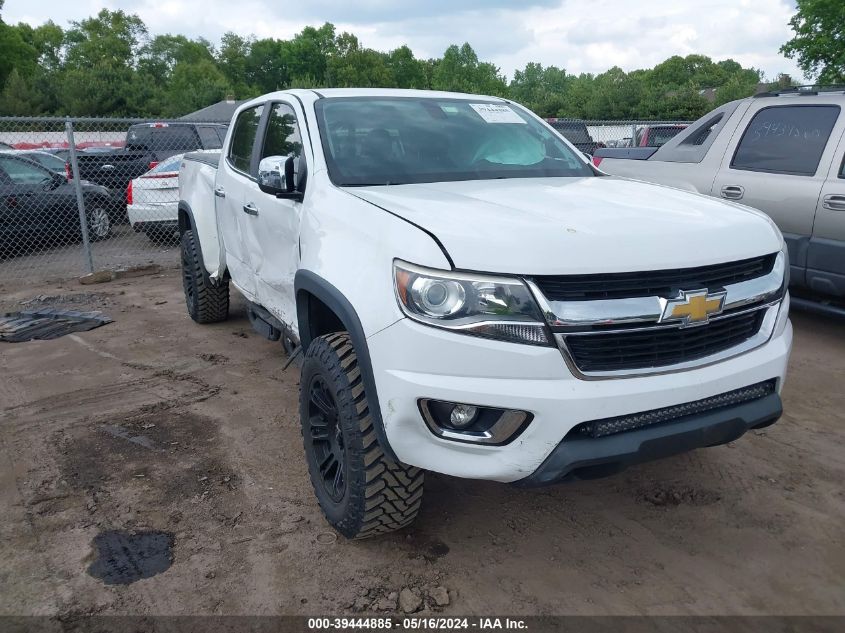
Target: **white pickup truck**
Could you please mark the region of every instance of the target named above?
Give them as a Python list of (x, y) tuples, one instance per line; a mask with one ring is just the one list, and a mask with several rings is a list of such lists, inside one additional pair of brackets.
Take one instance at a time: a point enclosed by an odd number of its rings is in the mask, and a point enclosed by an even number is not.
[[(827, 311), (845, 314), (845, 309), (836, 306), (845, 296), (845, 114), (845, 93), (841, 87), (835, 90), (793, 89), (763, 94), (726, 104), (702, 117), (659, 148), (598, 149), (593, 161), (606, 173), (667, 185), (742, 203), (763, 211), (779, 225), (789, 246), (792, 287), (807, 297), (834, 302)], [(802, 300), (802, 305), (819, 308), (821, 304), (810, 305)]]
[(779, 229), (761, 212), (682, 191), (603, 175), (548, 124), (518, 105), (500, 98), (437, 92), (367, 89), (277, 91), (241, 105), (233, 118), (221, 155), (188, 154), (181, 166), (179, 216), (186, 301), (190, 316), (201, 324), (227, 319), (231, 284), (245, 297), (253, 326), (271, 340), (282, 339), (288, 352), (304, 351), (300, 387), (300, 414), (306, 459), (317, 499), (328, 521), (347, 537), (362, 538), (400, 528), (414, 520), (421, 503), (424, 471), (532, 486), (612, 474), (630, 464), (733, 441), (750, 429), (772, 425), (782, 413), (780, 393), (792, 342), (786, 253)]

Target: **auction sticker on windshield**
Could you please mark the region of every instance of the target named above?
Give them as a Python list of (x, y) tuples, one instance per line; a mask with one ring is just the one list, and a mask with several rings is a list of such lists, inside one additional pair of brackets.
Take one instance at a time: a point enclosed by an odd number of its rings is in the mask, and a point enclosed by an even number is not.
[(505, 105), (489, 104), (469, 104), (487, 123), (520, 123), (525, 124), (528, 123), (509, 107)]

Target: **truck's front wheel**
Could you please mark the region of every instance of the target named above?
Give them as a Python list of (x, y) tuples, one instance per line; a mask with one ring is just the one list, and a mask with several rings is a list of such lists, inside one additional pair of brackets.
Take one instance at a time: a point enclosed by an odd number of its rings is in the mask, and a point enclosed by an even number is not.
[(410, 524), (417, 515), (422, 500), (424, 472), (420, 469), (395, 462), (385, 455), (376, 434), (355, 351), (347, 333), (341, 332), (319, 337), (310, 344), (303, 365), (300, 384), (300, 413), (303, 438), (310, 477), (321, 508), (329, 523), (347, 538), (365, 538), (397, 530)]
[(201, 259), (195, 236), (190, 229), (183, 233), (181, 240), (181, 255), (183, 286), (188, 313), (195, 322), (203, 324), (220, 322), (228, 319), (229, 299), (229, 293), (228, 280), (219, 280), (216, 284), (212, 284)]

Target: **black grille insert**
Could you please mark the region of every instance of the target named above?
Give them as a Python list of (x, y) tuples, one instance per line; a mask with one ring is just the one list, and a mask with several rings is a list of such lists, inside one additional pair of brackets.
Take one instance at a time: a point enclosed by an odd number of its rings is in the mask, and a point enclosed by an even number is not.
[(702, 358), (736, 346), (755, 335), (760, 329), (766, 310), (756, 310), (752, 312), (724, 318), (703, 325), (686, 328), (667, 327), (646, 330), (566, 336), (565, 340), (573, 361), (581, 371), (609, 371), (651, 368), (677, 364)]
[(739, 261), (693, 268), (663, 270), (643, 272), (557, 276), (538, 276), (532, 278), (549, 301), (570, 301), (627, 298), (655, 296), (672, 296), (679, 290), (715, 289), (766, 275), (772, 271), (777, 253)]
[(696, 401), (642, 412), (579, 424), (568, 433), (566, 437), (583, 436), (597, 438), (660, 424), (675, 422), (688, 416), (703, 413), (760, 399), (775, 392), (775, 380), (771, 379), (760, 383)]

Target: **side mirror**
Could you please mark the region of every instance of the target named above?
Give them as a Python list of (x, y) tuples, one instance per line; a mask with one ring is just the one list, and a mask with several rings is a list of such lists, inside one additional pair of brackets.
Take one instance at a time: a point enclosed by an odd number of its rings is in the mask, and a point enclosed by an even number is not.
[(261, 191), (281, 199), (290, 199), (298, 201), (302, 201), (304, 197), (304, 174), (300, 174), (297, 170), (298, 157), (292, 155), (287, 157), (277, 156), (272, 156), (262, 159), (259, 164), (258, 175), (258, 184)]

